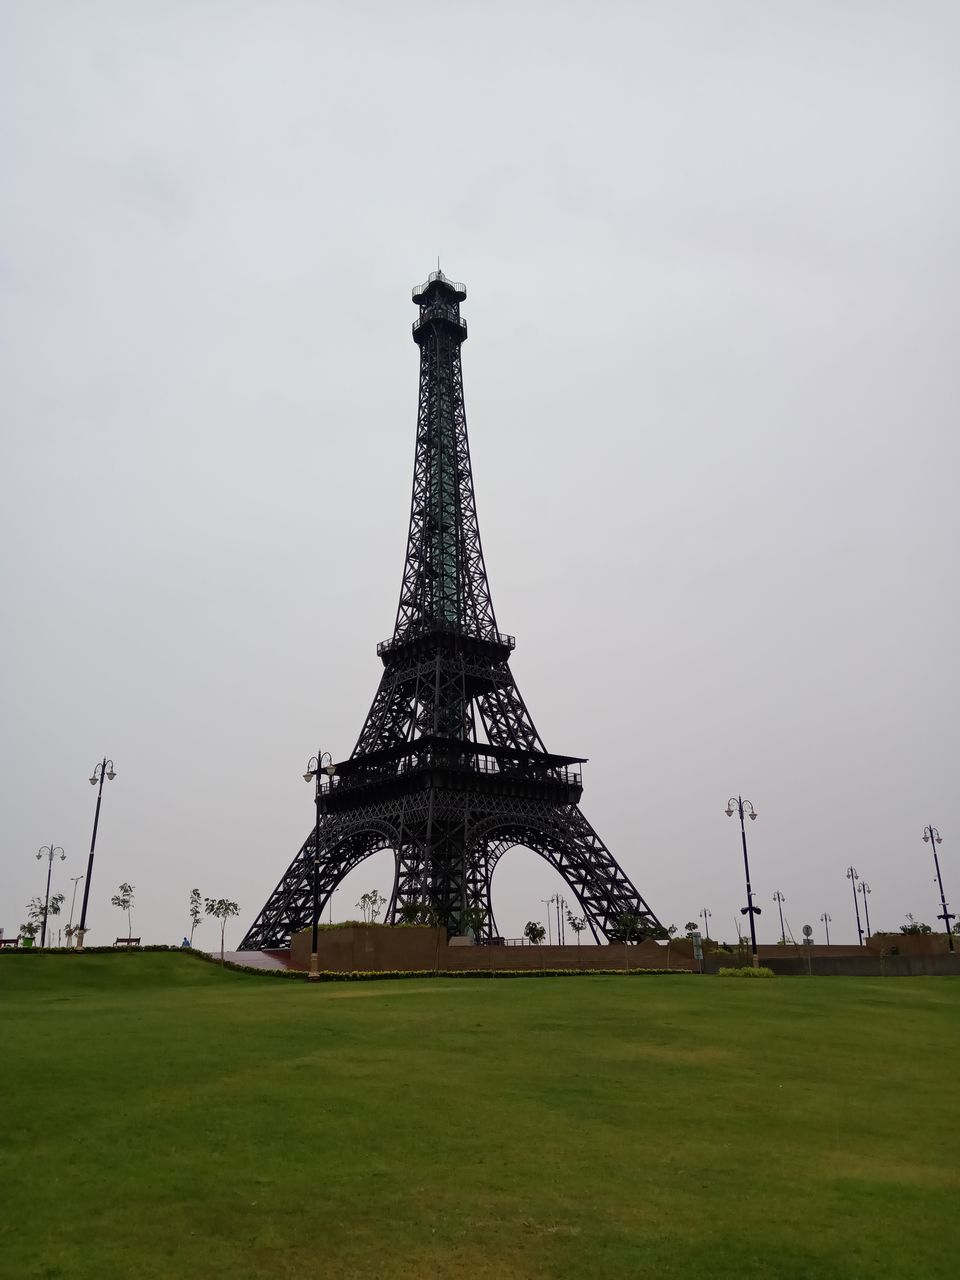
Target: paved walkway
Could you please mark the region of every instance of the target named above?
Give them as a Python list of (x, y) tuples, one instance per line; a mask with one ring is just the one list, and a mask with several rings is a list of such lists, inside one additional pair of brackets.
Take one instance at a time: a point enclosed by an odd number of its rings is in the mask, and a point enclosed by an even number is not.
[[(223, 958), (227, 961), (251, 967), (267, 969), (282, 969), (289, 968), (289, 951), (226, 951)], [(219, 959), (219, 951), (209, 953)]]

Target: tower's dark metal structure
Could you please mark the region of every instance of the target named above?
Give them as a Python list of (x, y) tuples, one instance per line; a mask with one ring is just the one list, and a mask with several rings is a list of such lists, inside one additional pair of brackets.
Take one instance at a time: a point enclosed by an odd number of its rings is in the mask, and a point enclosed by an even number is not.
[(352, 755), (323, 784), (318, 822), (240, 945), (245, 949), (280, 947), (312, 921), (315, 882), (319, 884), (319, 911), (343, 877), (369, 855), (385, 847), (394, 850), (397, 874), (386, 918), (396, 921), (405, 903), (431, 907), (435, 918), (456, 933), (465, 908), (482, 909), (482, 938), (497, 936), (491, 903), (491, 877), (501, 855), (518, 844), (539, 853), (562, 875), (577, 898), (596, 940), (608, 935), (623, 915), (635, 916), (640, 933), (660, 929), (652, 912), (579, 809), (582, 758), (548, 753), (508, 666), (515, 639), (498, 630), (485, 568), (477, 517), (463, 397), (461, 350), (468, 329), (459, 312), (466, 290), (437, 271), (412, 296), (420, 311), (412, 332), (420, 353), (419, 401), (412, 501), (406, 558), (394, 633), (376, 649), (385, 671)]

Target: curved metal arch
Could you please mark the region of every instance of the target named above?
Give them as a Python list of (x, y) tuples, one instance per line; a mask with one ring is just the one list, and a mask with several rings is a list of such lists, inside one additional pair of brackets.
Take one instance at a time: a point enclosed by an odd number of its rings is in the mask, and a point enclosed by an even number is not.
[(596, 943), (600, 944), (606, 940), (598, 930), (580, 892), (565, 873), (558, 857), (542, 848), (538, 848), (525, 838), (518, 839), (511, 836), (498, 839), (494, 844), (488, 844), (486, 854), (486, 880), (487, 896), (491, 903), (489, 915), (492, 923), (492, 883), (493, 875), (502, 857), (514, 849), (525, 849), (547, 862), (562, 878), (576, 898)]
[[(542, 857), (559, 873), (575, 896), (596, 941), (607, 940), (621, 914), (635, 915), (652, 933), (662, 931), (660, 923), (578, 807), (559, 809), (543, 806), (542, 811), (504, 820), (503, 815), (489, 819), (473, 832), (475, 843), (487, 850), (485, 878), (488, 904), (493, 867), (508, 848), (523, 846)], [(490, 848), (497, 851), (493, 865), (489, 865)]]
[(365, 816), (357, 823), (332, 822), (321, 824), (319, 842), (315, 842), (316, 831), (311, 832), (258, 917), (240, 944), (240, 950), (274, 949), (288, 947), (292, 934), (310, 926), (313, 916), (313, 862), (321, 858), (321, 870), (318, 915), (322, 913), (331, 895), (347, 875), (369, 857), (385, 848), (398, 849), (400, 838), (398, 830), (389, 822)]

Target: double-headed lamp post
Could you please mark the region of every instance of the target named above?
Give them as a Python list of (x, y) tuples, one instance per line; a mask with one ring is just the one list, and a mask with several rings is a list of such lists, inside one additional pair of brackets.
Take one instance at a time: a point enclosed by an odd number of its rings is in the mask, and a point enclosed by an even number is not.
[(699, 913), (700, 918), (704, 920), (704, 932), (706, 940), (710, 941), (709, 926), (709, 920), (712, 914), (708, 908), (704, 907)]
[(869, 916), (868, 897), (872, 891), (869, 885), (866, 881), (861, 879), (858, 890), (863, 898), (864, 906), (866, 933), (868, 939), (871, 935), (871, 930)]
[(747, 905), (741, 909), (741, 914), (749, 916), (753, 966), (758, 967), (758, 957), (754, 916), (761, 914), (761, 909), (753, 904), (753, 893), (750, 879), (744, 818), (746, 813), (752, 821), (758, 816), (752, 804), (739, 796), (730, 798), (725, 812), (728, 817), (732, 817), (736, 811), (739, 816), (741, 831), (746, 885)]
[(71, 902), (71, 906), (67, 932), (68, 940), (72, 937), (72, 926), (73, 914), (75, 907), (76, 894), (79, 881), (84, 879), (83, 875), (70, 878), (73, 884), (73, 890)]
[(949, 912), (945, 897), (936, 846), (943, 842), (939, 832), (933, 825), (924, 828), (923, 840), (932, 844), (934, 860), (942, 907), (942, 913), (936, 918), (943, 919), (947, 935), (949, 951), (954, 952), (954, 935), (951, 926), (951, 921), (956, 918), (954, 914)]
[(860, 946), (864, 946), (863, 937), (863, 930), (861, 925), (857, 895), (857, 883), (859, 876), (855, 868), (852, 865), (847, 868), (846, 876), (851, 882), (858, 934), (858, 941)]
[(102, 762), (98, 763), (89, 779), (90, 785), (98, 787), (94, 822), (82, 903), (81, 917), (77, 933), (77, 949), (82, 951), (86, 929), (86, 919), (95, 848), (103, 791), (104, 779), (113, 780), (116, 776), (113, 760), (105, 757)]
[(62, 862), (65, 858), (65, 853), (62, 847), (51, 845), (41, 847), (36, 856), (37, 860), (42, 860), (45, 856), (48, 861), (48, 869), (46, 881), (46, 891), (42, 926), (41, 937), (41, 948), (45, 947), (52, 869), (53, 861), (58, 854)]
[(833, 918), (827, 913), (825, 912), (820, 915), (820, 920), (824, 923), (826, 935), (826, 944), (830, 946), (829, 933), (829, 924)]
[(777, 890), (773, 896), (773, 900), (777, 903), (779, 912), (781, 928), (781, 940), (782, 944), (786, 945), (786, 939), (783, 915), (782, 908), (785, 898), (781, 891)]
[(315, 802), (316, 810), (314, 840), (312, 926), (312, 940), (309, 979), (319, 980), (318, 954), (320, 857), (319, 852), (319, 838), (321, 814), (322, 779), (324, 773), (330, 780), (329, 786), (336, 772), (336, 766), (329, 752), (319, 752), (316, 756), (311, 757), (303, 777), (306, 782), (315, 781)]

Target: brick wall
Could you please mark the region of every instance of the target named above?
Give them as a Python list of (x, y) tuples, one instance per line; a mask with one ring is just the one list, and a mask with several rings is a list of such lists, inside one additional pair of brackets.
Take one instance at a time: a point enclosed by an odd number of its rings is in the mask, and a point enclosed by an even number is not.
[[(318, 931), (318, 965), (321, 970), (339, 972), (400, 970), (462, 970), (611, 969), (667, 968), (667, 949), (649, 940), (638, 945), (612, 944), (604, 946), (448, 946), (444, 930), (415, 926), (351, 926)], [(289, 967), (299, 970), (309, 970), (312, 931), (308, 929), (292, 937)], [(697, 969), (692, 959), (671, 947), (670, 968), (682, 970)]]

